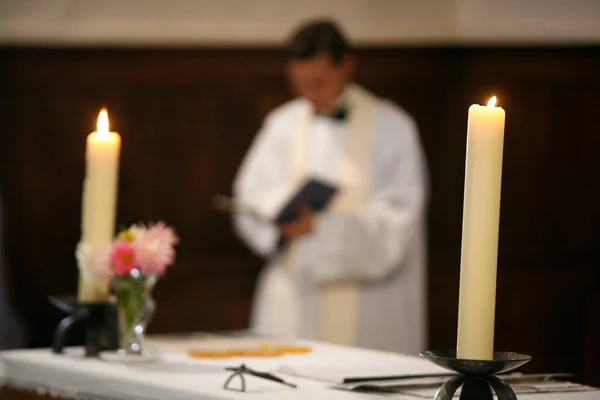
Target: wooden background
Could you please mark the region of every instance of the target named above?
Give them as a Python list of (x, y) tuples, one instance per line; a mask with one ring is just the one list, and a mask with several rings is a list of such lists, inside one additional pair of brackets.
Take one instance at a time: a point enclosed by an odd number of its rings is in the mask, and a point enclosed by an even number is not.
[[(25, 318), (32, 333), (31, 346), (47, 346), (60, 314), (49, 305), (47, 295), (75, 293), (77, 272), (73, 251), (78, 240), (86, 135), (94, 129), (99, 108), (107, 105), (112, 127), (121, 134), (124, 142), (119, 194), (119, 223), (162, 219), (174, 225), (182, 239), (177, 264), (155, 290), (159, 309), (151, 326), (153, 333), (246, 328), (255, 277), (262, 263), (234, 235), (228, 215), (215, 211), (210, 203), (213, 193), (229, 193), (234, 174), (265, 113), (290, 96), (284, 77), (282, 52), (276, 49), (77, 49), (0, 47), (0, 179), (4, 208), (5, 247), (12, 300)], [(416, 116), (430, 167), (432, 194), (429, 216), (429, 296), (430, 348), (446, 348), (455, 346), (467, 109), (471, 103), (483, 103), (494, 93), (507, 114), (504, 161), (496, 324), (496, 348), (532, 354), (533, 360), (523, 371), (574, 372), (585, 382), (600, 384), (598, 361), (600, 209), (598, 205), (600, 160), (600, 48), (410, 48), (361, 48), (358, 81), (382, 96), (391, 98)]]

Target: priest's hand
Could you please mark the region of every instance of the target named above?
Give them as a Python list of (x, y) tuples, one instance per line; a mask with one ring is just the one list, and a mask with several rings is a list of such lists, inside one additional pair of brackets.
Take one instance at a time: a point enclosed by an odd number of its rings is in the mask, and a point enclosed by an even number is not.
[(315, 212), (308, 207), (304, 206), (298, 210), (297, 218), (293, 221), (289, 223), (280, 226), (280, 230), (282, 235), (287, 239), (292, 239), (313, 232), (314, 228), (314, 222)]

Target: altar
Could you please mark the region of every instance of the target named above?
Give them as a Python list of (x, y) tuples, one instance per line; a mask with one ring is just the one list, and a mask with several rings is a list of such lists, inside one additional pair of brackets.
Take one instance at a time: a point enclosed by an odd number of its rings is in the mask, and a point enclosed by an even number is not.
[[(112, 359), (101, 354), (98, 358), (84, 358), (82, 348), (69, 348), (62, 354), (53, 354), (50, 349), (33, 349), (0, 352), (0, 374), (3, 384), (0, 393), (3, 399), (46, 399), (50, 398), (139, 400), (144, 399), (235, 399), (278, 400), (311, 398), (329, 400), (390, 398), (404, 400), (433, 398), (438, 387), (449, 376), (447, 371), (419, 357), (298, 340), (276, 343), (291, 349), (287, 354), (251, 351), (275, 343), (272, 339), (205, 335), (198, 334), (183, 337), (169, 336), (151, 339), (149, 343), (153, 356), (143, 360)], [(504, 375), (520, 399), (600, 400), (600, 390), (542, 374), (526, 375), (517, 373)], [(238, 367), (243, 364), (251, 369), (272, 374), (287, 383), (275, 382), (245, 374), (245, 391), (240, 391), (240, 382), (232, 379), (228, 389), (223, 388), (225, 383), (233, 373), (225, 367)], [(245, 356), (227, 356), (218, 354), (226, 348), (247, 351)], [(379, 379), (394, 375), (395, 379)]]

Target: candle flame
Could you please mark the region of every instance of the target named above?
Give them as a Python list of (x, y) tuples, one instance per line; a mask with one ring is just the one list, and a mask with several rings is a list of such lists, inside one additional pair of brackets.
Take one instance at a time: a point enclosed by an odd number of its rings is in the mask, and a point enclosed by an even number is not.
[(107, 110), (106, 108), (102, 108), (99, 114), (97, 124), (97, 131), (100, 135), (104, 136), (108, 136), (109, 132), (109, 121), (108, 117)]
[(496, 96), (494, 96), (488, 101), (487, 106), (488, 107), (495, 107), (497, 99), (496, 100)]

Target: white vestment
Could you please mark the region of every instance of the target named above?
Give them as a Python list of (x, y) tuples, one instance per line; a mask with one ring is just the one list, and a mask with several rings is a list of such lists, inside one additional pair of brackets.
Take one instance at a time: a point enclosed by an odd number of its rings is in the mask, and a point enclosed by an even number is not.
[[(348, 86), (344, 93), (349, 115), (347, 122), (340, 122), (327, 117), (315, 116), (309, 103), (303, 99), (292, 100), (270, 113), (246, 156), (234, 183), (234, 194), (239, 206), (234, 216), (236, 230), (251, 248), (270, 260), (259, 276), (252, 316), (252, 328), (263, 333), (305, 338), (412, 354), (425, 350), (426, 338), (425, 202), (426, 196), (426, 169), (415, 123), (407, 113), (388, 101), (379, 99), (355, 84)], [(273, 255), (278, 239), (278, 228), (269, 221), (299, 185), (313, 176), (339, 186), (340, 191), (327, 211), (318, 215), (314, 233), (298, 239), (284, 250)]]

